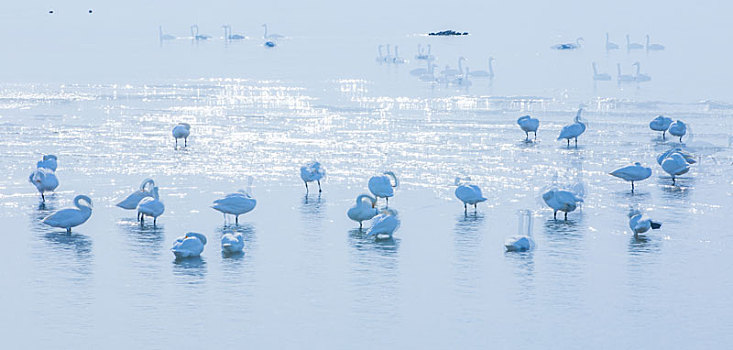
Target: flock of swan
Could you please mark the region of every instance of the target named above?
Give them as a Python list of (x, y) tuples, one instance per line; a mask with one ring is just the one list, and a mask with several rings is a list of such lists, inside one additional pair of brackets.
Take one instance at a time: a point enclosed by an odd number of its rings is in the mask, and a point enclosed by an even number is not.
[[(351, 220), (358, 222), (361, 230), (365, 221), (372, 221), (366, 235), (375, 239), (390, 238), (401, 224), (397, 211), (389, 207), (389, 199), (393, 197), (400, 183), (396, 174), (390, 170), (368, 178), (367, 187), (371, 194), (358, 194), (354, 205), (345, 212)], [(650, 122), (650, 129), (657, 132), (661, 131), (663, 140), (667, 132), (679, 138), (681, 146), (672, 148), (657, 157), (657, 162), (672, 178), (672, 184), (676, 185), (676, 178), (688, 172), (691, 164), (696, 163), (694, 156), (681, 148), (682, 137), (686, 135), (688, 126), (683, 122), (659, 115)], [(137, 211), (137, 220), (143, 225), (146, 217), (153, 218), (153, 225), (157, 225), (157, 220), (165, 211), (165, 204), (160, 200), (159, 190), (153, 179), (144, 179), (137, 190), (115, 204), (121, 209)], [(85, 195), (78, 195), (73, 199), (74, 207), (59, 210), (42, 219), (42, 223), (57, 228), (63, 228), (70, 234), (72, 228), (84, 223), (92, 216), (92, 199)], [(235, 224), (239, 224), (239, 216), (254, 210), (258, 201), (252, 196), (252, 177), (248, 177), (248, 190), (239, 190), (214, 201), (211, 208), (222, 213), (226, 223), (227, 215), (235, 216)], [(563, 212), (565, 220), (583, 201), (584, 191), (572, 188), (563, 188), (554, 183), (540, 196), (545, 204), (553, 210), (553, 218), (557, 220), (557, 212)], [(56, 173), (58, 158), (54, 155), (44, 155), (28, 179), (37, 189), (45, 204), (45, 193), (54, 191), (60, 185)], [(476, 212), (478, 204), (487, 200), (480, 187), (471, 183), (470, 177), (456, 177), (454, 183), (456, 187), (455, 195), (464, 205), (464, 214), (468, 216), (468, 207), (473, 206)], [(199, 233), (188, 233), (175, 241), (172, 250), (176, 257), (182, 258), (200, 255), (207, 242), (206, 237)], [(530, 249), (535, 246), (531, 236), (532, 212), (522, 210), (520, 219), (520, 235), (512, 237), (506, 241), (506, 250), (517, 251)], [(610, 175), (630, 182), (632, 194), (635, 189), (635, 183), (651, 177), (652, 169), (637, 162), (630, 165), (611, 171)], [(571, 140), (577, 145), (579, 137), (586, 131), (587, 123), (581, 116), (583, 110), (582, 106), (578, 110), (572, 123), (563, 127), (556, 140), (565, 140), (569, 149)], [(318, 161), (312, 161), (300, 167), (300, 176), (306, 187), (306, 194), (310, 191), (309, 183), (316, 183), (322, 193), (321, 181), (326, 177), (326, 170)], [(638, 209), (632, 209), (629, 214), (630, 226), (635, 235), (657, 228), (661, 225), (644, 217)], [(242, 252), (243, 239), (240, 233), (227, 233), (221, 237), (222, 252), (229, 253)], [(530, 142), (529, 133), (533, 133), (536, 141), (540, 120), (527, 115), (518, 118), (517, 124), (526, 135), (525, 142)], [(178, 149), (178, 140), (182, 139), (186, 148), (191, 129), (190, 124), (180, 123), (172, 128), (172, 135)], [(381, 210), (377, 204), (380, 198), (384, 198), (385, 204)]]
[[(616, 63), (617, 72), (616, 79), (618, 84), (627, 83), (639, 83), (651, 81), (652, 77), (641, 72), (641, 63), (637, 61), (632, 64), (633, 74), (624, 74), (620, 63)], [(626, 50), (629, 54), (635, 51), (645, 50), (647, 54), (650, 52), (665, 50), (665, 46), (657, 43), (652, 43), (648, 34), (645, 36), (646, 42), (643, 44), (636, 42), (631, 42), (630, 35), (626, 34)], [(611, 81), (613, 77), (609, 74), (600, 72), (596, 62), (592, 62), (593, 76), (593, 81)], [(620, 46), (610, 40), (609, 32), (605, 34), (605, 49), (607, 54), (612, 51), (620, 49)], [(579, 43), (576, 48), (580, 47)]]
[[(162, 26), (159, 26), (158, 36), (161, 44), (166, 41), (181, 39), (190, 39), (195, 42), (212, 40), (214, 38), (211, 35), (200, 33), (198, 25), (195, 24), (190, 26), (190, 36), (178, 36), (167, 33), (164, 32)], [(225, 24), (221, 26), (224, 32), (221, 39), (227, 42), (233, 42), (248, 39), (248, 37), (243, 34), (233, 33), (232, 26), (228, 24)], [(262, 38), (264, 41), (264, 46), (269, 47), (275, 47), (278, 41), (286, 37), (282, 35), (273, 33), (269, 33), (267, 24), (262, 24), (264, 31)]]

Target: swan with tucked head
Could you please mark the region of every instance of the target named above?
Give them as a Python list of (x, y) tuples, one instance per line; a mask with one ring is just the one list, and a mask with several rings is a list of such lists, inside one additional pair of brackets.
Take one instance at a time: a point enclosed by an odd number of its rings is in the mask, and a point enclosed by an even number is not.
[(554, 211), (553, 218), (556, 219), (556, 213), (562, 210), (565, 214), (565, 220), (567, 220), (567, 214), (575, 210), (579, 204), (584, 200), (572, 192), (553, 188), (542, 195), (543, 201)]
[(375, 216), (378, 214), (378, 210), (375, 208), (377, 199), (367, 194), (360, 194), (356, 199), (356, 204), (351, 208), (347, 211), (347, 215), (351, 220), (359, 222), (359, 227), (361, 230), (363, 221), (371, 220)]
[(80, 225), (86, 222), (90, 217), (92, 213), (92, 201), (87, 195), (77, 195), (74, 199), (75, 208), (67, 208), (59, 210), (44, 218), (42, 222), (47, 225), (54, 227), (66, 229), (67, 233), (70, 234), (72, 228)]
[(666, 172), (671, 176), (673, 181), (673, 185), (677, 184), (675, 178), (688, 172), (690, 168), (690, 165), (682, 154), (675, 152), (673, 152), (666, 157), (661, 163), (662, 168)]
[(523, 131), (526, 133), (526, 137), (525, 141), (529, 143), (529, 135), (528, 137), (529, 132), (534, 132), (534, 137), (535, 141), (537, 137), (537, 132), (539, 125), (539, 120), (528, 115), (518, 117), (517, 123), (521, 129)]
[[(152, 188), (155, 187), (155, 183), (153, 179), (147, 178), (146, 177), (140, 185), (139, 189), (129, 195), (124, 199), (115, 205), (123, 209), (132, 210), (136, 209), (140, 201), (144, 198), (153, 196), (152, 192)], [(138, 215), (138, 221), (139, 219), (139, 213)]]
[(528, 251), (534, 249), (535, 243), (532, 236), (533, 226), (533, 220), (532, 211), (528, 210), (521, 210), (519, 213), (518, 234), (509, 238), (505, 242), (505, 247), (508, 252), (519, 252)]
[(390, 171), (386, 171), (381, 175), (371, 177), (368, 182), (368, 187), (370, 191), (375, 197), (380, 198), (385, 198), (388, 206), (388, 202), (389, 198), (394, 196), (394, 188), (399, 187), (399, 181), (396, 176), (394, 172)]
[(177, 259), (181, 259), (200, 256), (203, 251), (207, 241), (206, 237), (202, 234), (193, 232), (189, 232), (183, 236), (176, 239), (171, 249)]
[(326, 172), (319, 162), (313, 161), (303, 165), (300, 169), (300, 174), (301, 178), (304, 182), (306, 187), (307, 194), (309, 190), (308, 185), (309, 182), (317, 182), (319, 190), (319, 193), (322, 192), (320, 180), (324, 178), (326, 174)]
[(670, 124), (668, 131), (670, 134), (674, 136), (679, 137), (679, 142), (681, 143), (682, 142), (682, 138), (687, 132), (687, 127), (686, 123), (682, 122), (681, 120), (678, 120)]
[(614, 170), (609, 174), (627, 181), (631, 181), (631, 188), (632, 194), (634, 191), (634, 182), (644, 180), (650, 177), (652, 172), (651, 168), (642, 166), (640, 162), (636, 162), (632, 165), (627, 166)]
[(666, 133), (672, 123), (672, 119), (661, 115), (658, 116), (652, 120), (649, 125), (651, 130), (658, 131), (662, 131), (663, 135), (663, 139), (666, 139)]
[(177, 143), (178, 139), (183, 138), (184, 140), (184, 147), (188, 146), (187, 145), (187, 139), (190, 134), (190, 131), (191, 127), (189, 124), (185, 123), (179, 123), (173, 128), (172, 133), (172, 134), (175, 139), (175, 145), (177, 148)]
[(222, 252), (226, 254), (234, 254), (241, 253), (244, 247), (244, 239), (242, 234), (238, 232), (232, 233), (226, 233), (222, 236), (221, 240), (221, 244)]
[(586, 124), (581, 120), (581, 114), (584, 108), (580, 107), (574, 119), (574, 123), (563, 127), (559, 136), (556, 140), (566, 139), (568, 148), (569, 148), (570, 144), (570, 139), (575, 139), (575, 145), (577, 148), (577, 137), (584, 133), (586, 129)]
[(392, 238), (394, 232), (398, 229), (400, 225), (400, 221), (395, 210), (387, 208), (381, 213), (375, 217), (372, 225), (366, 234), (368, 238), (369, 237), (373, 236), (377, 239), (384, 238)]
[(152, 196), (141, 199), (137, 206), (138, 216), (139, 216), (141, 225), (143, 225), (145, 216), (153, 217), (155, 226), (157, 223), (157, 218), (164, 213), (165, 207), (163, 203), (159, 198), (159, 188), (156, 186), (152, 188)]
[(455, 191), (455, 195), (459, 200), (463, 202), (464, 206), (464, 214), (467, 214), (467, 205), (473, 205), (475, 211), (477, 208), (477, 203), (483, 202), (487, 200), (487, 198), (483, 197), (481, 189), (477, 186), (469, 183), (470, 177), (463, 178), (459, 177), (456, 177), (454, 183), (457, 187)]

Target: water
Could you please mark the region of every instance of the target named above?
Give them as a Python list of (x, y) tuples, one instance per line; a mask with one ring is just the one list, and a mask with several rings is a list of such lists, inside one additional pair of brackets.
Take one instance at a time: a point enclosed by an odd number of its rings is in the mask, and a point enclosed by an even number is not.
[[(196, 44), (184, 39), (158, 45), (155, 34), (158, 23), (174, 34), (185, 34), (189, 21), (162, 21), (159, 10), (133, 20), (137, 4), (114, 17), (115, 6), (95, 9), (95, 16), (51, 17), (27, 9), (0, 24), (1, 30), (33, 22), (37, 27), (7, 40), (19, 52), (1, 57), (5, 81), (0, 87), (0, 202), (6, 263), (1, 266), (0, 335), (13, 348), (131, 347), (156, 348), (250, 345), (259, 348), (488, 348), (583, 348), (592, 343), (621, 348), (720, 348), (732, 343), (731, 259), (727, 253), (733, 244), (727, 222), (733, 195), (732, 106), (725, 102), (724, 76), (704, 86), (694, 82), (716, 76), (721, 64), (713, 58), (690, 79), (690, 67), (680, 67), (701, 29), (683, 36), (665, 20), (653, 35), (670, 48), (654, 56), (601, 53), (602, 33), (614, 29), (614, 41), (622, 44), (622, 30), (645, 31), (640, 24), (605, 27), (584, 22), (588, 49), (571, 55), (548, 52), (549, 45), (576, 36), (576, 31), (554, 26), (539, 38), (527, 31), (495, 38), (478, 12), (460, 11), (474, 35), (461, 41), (439, 38), (431, 42), (442, 66), (463, 54), (477, 70), (490, 54), (496, 57), (497, 78), (491, 83), (476, 79), (470, 88), (434, 86), (417, 81), (406, 72), (421, 65), (415, 62), (400, 66), (375, 64), (376, 44), (400, 43), (402, 55), (412, 60), (416, 44), (427, 42), (409, 22), (385, 24), (371, 36), (350, 27), (336, 34), (324, 22), (302, 31), (306, 19), (295, 13), (319, 9), (288, 8), (283, 15), (297, 20), (269, 29), (293, 36), (273, 50), (264, 50), (256, 38), (225, 47), (221, 41)], [(393, 240), (375, 241), (364, 236), (345, 214), (372, 174), (393, 169), (402, 182), (390, 204), (403, 222)], [(655, 159), (673, 144), (648, 129), (648, 122), (659, 113), (686, 120), (694, 131), (686, 144), (700, 160), (674, 187)], [(113, 206), (148, 177), (156, 179), (166, 210), (156, 226), (137, 224), (134, 213)], [(537, 197), (555, 179), (562, 185), (582, 184), (587, 194), (582, 209), (570, 214), (568, 222), (556, 221)], [(95, 201), (92, 218), (69, 235), (39, 223), (50, 212), (70, 205), (75, 194), (87, 194)], [(589, 82), (591, 59), (611, 73), (614, 63), (640, 60), (654, 80), (639, 86)], [(235, 226), (209, 207), (215, 199), (245, 186), (251, 174), (257, 207)], [(27, 177), (42, 154), (57, 154), (60, 185), (44, 206)], [(503, 239), (516, 233), (517, 209), (534, 209), (534, 252), (504, 253)], [(210, 241), (200, 259), (176, 261), (169, 249), (176, 237), (191, 231), (204, 233)], [(469, 175), (489, 200), (467, 216), (453, 194), (453, 178)], [(298, 167), (316, 158), (328, 169), (323, 194), (305, 194)], [(570, 123), (580, 102), (590, 126), (574, 149), (554, 140), (563, 125)], [(630, 185), (607, 173), (634, 160), (653, 168), (653, 175), (630, 194)], [(626, 214), (631, 203), (664, 225), (639, 240), (631, 235)], [(245, 255), (230, 257), (220, 255), (219, 237), (232, 230), (245, 236)], [(515, 119), (528, 112), (541, 120), (537, 143), (526, 143)], [(193, 125), (187, 149), (174, 149), (170, 129), (179, 121)], [(218, 34), (219, 19), (205, 13), (194, 19), (210, 34)], [(390, 23), (404, 7), (371, 22)], [(539, 27), (554, 23), (532, 8)], [(260, 29), (252, 24), (242, 30), (248, 35)]]

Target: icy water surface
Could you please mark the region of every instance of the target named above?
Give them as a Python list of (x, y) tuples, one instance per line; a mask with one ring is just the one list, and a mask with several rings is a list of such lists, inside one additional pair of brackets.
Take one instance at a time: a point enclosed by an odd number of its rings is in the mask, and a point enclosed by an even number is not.
[[(497, 97), (467, 92), (421, 89), (401, 96), (374, 93), (368, 80), (328, 80), (311, 87), (283, 81), (206, 79), (151, 85), (5, 85), (0, 95), (0, 201), (3, 224), (4, 255), (0, 325), (5, 343), (15, 348), (128, 347), (153, 348), (232, 346), (307, 348), (488, 348), (583, 348), (589, 344), (612, 348), (659, 348), (720, 347), (731, 342), (733, 302), (729, 296), (733, 282), (729, 220), (733, 191), (730, 139), (733, 110), (707, 104), (674, 104), (597, 98), (584, 100), (589, 127), (575, 149), (554, 140), (563, 124), (571, 122), (578, 104), (547, 97)], [(394, 169), (402, 183), (390, 205), (398, 211), (403, 224), (392, 241), (369, 240), (345, 214), (372, 174)], [(697, 153), (699, 163), (674, 186), (654, 159), (675, 143), (661, 140), (647, 125), (658, 112), (685, 119), (695, 131), (686, 146)], [(136, 223), (134, 213), (113, 206), (147, 177), (155, 178), (167, 209), (156, 227)], [(582, 209), (557, 222), (537, 198), (556, 175), (560, 185), (582, 185), (587, 193)], [(70, 205), (75, 194), (88, 194), (94, 201), (93, 217), (70, 235), (39, 223), (51, 211)], [(246, 186), (246, 176), (253, 176), (257, 207), (234, 227), (209, 207), (214, 199)], [(45, 153), (57, 154), (60, 185), (44, 206), (27, 177), (36, 161)], [(536, 250), (528, 253), (504, 253), (503, 239), (516, 233), (516, 211), (523, 208), (534, 209)], [(176, 262), (169, 249), (174, 239), (188, 231), (203, 232), (210, 240), (201, 258)], [(454, 195), (453, 177), (469, 175), (489, 199), (466, 217)], [(323, 193), (306, 195), (297, 168), (310, 159), (319, 159), (328, 170)], [(630, 203), (639, 205), (664, 226), (638, 240), (630, 234), (626, 214)], [(607, 173), (634, 160), (652, 167), (654, 174), (631, 194), (629, 185)], [(223, 257), (219, 248), (219, 237), (228, 231), (241, 231), (246, 240), (244, 256)], [(527, 112), (541, 119), (537, 142), (526, 143), (514, 120)], [(175, 150), (170, 129), (181, 120), (193, 125), (188, 148)]]

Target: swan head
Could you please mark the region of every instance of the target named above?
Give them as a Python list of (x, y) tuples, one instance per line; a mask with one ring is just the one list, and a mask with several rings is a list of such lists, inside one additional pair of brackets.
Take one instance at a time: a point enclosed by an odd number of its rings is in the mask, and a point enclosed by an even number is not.
[(54, 160), (57, 160), (57, 156), (53, 155), (44, 155), (43, 157), (43, 161), (52, 160), (50, 159)]
[(638, 215), (641, 215), (641, 211), (635, 208), (631, 207), (630, 207), (628, 215), (629, 218), (631, 218)]
[(91, 198), (85, 195), (77, 195), (74, 199), (74, 203), (79, 209), (83, 206), (79, 203), (82, 201), (86, 202), (86, 207), (91, 208), (93, 208), (93, 204)]
[(641, 163), (639, 162), (635, 162), (634, 165), (637, 166), (641, 166)]
[(202, 234), (200, 233), (190, 232), (185, 234), (184, 238), (189, 238), (193, 237), (199, 239), (205, 246), (207, 243), (207, 238)]

